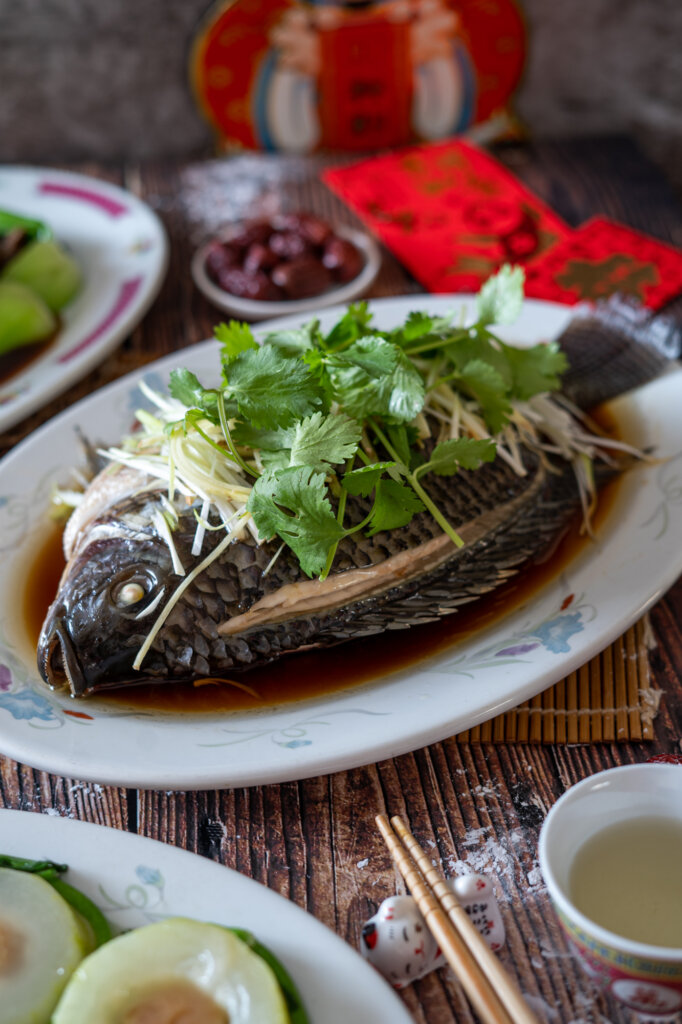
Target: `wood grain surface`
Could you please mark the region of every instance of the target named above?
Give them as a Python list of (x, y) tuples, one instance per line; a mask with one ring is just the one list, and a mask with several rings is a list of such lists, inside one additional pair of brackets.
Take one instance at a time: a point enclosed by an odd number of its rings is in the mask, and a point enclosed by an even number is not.
[[(440, 857), (446, 874), (467, 867), (491, 872), (507, 929), (507, 944), (500, 955), (541, 1018), (557, 1022), (631, 1022), (631, 1016), (611, 998), (600, 995), (567, 950), (538, 870), (537, 838), (545, 813), (569, 785), (613, 764), (643, 761), (655, 753), (679, 752), (682, 722), (682, 580), (652, 610), (651, 619), (658, 646), (651, 653), (652, 685), (664, 691), (651, 742), (578, 745), (459, 744), (453, 739), (374, 765), (298, 782), (221, 792), (125, 791), (57, 777), (0, 758), (0, 805), (87, 820), (146, 835), (217, 860), (259, 881), (301, 905), (357, 948), (361, 925), (387, 895), (403, 890), (373, 821), (376, 813), (401, 814), (425, 849)], [(191, 284), (189, 264), (194, 247), (224, 209), (232, 211), (240, 196), (223, 197), (226, 203), (201, 202), (202, 182), (217, 196), (239, 166), (213, 163), (192, 166), (148, 165), (122, 168), (80, 165), (74, 169), (123, 184), (151, 203), (165, 222), (171, 241), (171, 269), (156, 304), (120, 350), (80, 383), (0, 438), (3, 453), (57, 412), (124, 373), (169, 352), (204, 339), (220, 317)], [(665, 181), (626, 139), (514, 145), (497, 151), (502, 161), (572, 224), (602, 213), (670, 242), (682, 245), (682, 211)], [(248, 157), (251, 184), (242, 201), (250, 208), (264, 190), (266, 202), (304, 207), (352, 224), (355, 218), (315, 180), (316, 164)], [(404, 998), (416, 1021), (431, 1024), (461, 1024), (474, 1019), (457, 983), (444, 968), (404, 991)], [(421, 290), (386, 252), (372, 295), (380, 296)], [(682, 317), (682, 301), (670, 308)]]

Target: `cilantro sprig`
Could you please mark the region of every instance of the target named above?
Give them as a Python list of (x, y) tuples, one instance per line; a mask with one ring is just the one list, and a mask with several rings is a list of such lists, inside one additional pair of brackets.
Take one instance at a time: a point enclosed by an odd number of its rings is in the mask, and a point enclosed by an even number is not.
[[(179, 369), (171, 375), (170, 394), (187, 408), (184, 420), (172, 429), (195, 430), (238, 466), (253, 482), (246, 508), (262, 539), (278, 537), (295, 553), (305, 574), (324, 578), (331, 570), (339, 542), (362, 529), (368, 536), (407, 525), (414, 516), (428, 510), (456, 546), (464, 543), (429, 493), (428, 478), (475, 470), (495, 458), (497, 442), (509, 425), (516, 404), (557, 388), (566, 365), (562, 352), (553, 343), (522, 349), (506, 344), (493, 331), (494, 326), (514, 322), (523, 301), (523, 270), (505, 266), (480, 289), (473, 322), (454, 324), (452, 318), (412, 311), (405, 322), (387, 331), (375, 328), (366, 302), (355, 304), (325, 333), (317, 319), (298, 328), (273, 331), (258, 344), (249, 326), (232, 321), (215, 329), (221, 348), (222, 380), (219, 389), (204, 388), (194, 373)], [(453, 406), (453, 435), (432, 444), (425, 416), (434, 415), (434, 402)], [(359, 524), (344, 525), (348, 497), (366, 502), (367, 513)], [(208, 437), (206, 423), (212, 425), (213, 435)]]

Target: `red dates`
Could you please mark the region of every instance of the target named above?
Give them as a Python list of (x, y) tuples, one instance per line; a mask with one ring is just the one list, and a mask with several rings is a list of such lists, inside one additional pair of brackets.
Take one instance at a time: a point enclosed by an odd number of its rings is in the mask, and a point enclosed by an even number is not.
[(212, 242), (206, 257), (206, 271), (209, 277), (223, 289), (236, 296), (263, 301), (292, 300), (313, 297), (356, 278), (364, 266), (364, 255), (349, 240), (335, 234), (329, 224), (318, 217), (305, 213), (281, 214), (269, 220), (258, 220), (245, 223), (228, 240)]

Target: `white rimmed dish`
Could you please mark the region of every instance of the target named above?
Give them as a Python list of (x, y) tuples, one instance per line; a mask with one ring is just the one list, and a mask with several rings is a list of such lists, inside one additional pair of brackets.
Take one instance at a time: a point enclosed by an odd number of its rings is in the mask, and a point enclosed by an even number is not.
[[(573, 950), (589, 975), (630, 1009), (647, 1016), (670, 1016), (682, 1009), (682, 948), (651, 945), (618, 935), (589, 918), (575, 906), (571, 899), (569, 882), (576, 855), (585, 843), (608, 827), (639, 819), (662, 818), (682, 822), (682, 766), (675, 764), (644, 764), (620, 766), (597, 773), (569, 788), (551, 809), (542, 827), (539, 843), (540, 868), (559, 919)], [(631, 897), (627, 889), (621, 894), (624, 902)], [(631, 879), (632, 889), (637, 886), (637, 875)], [(650, 870), (645, 863), (638, 868), (643, 872)], [(682, 887), (682, 864), (679, 883)]]
[[(194, 281), (201, 292), (218, 308), (234, 317), (251, 321), (259, 321), (276, 317), (305, 315), (327, 307), (350, 302), (362, 296), (371, 286), (380, 270), (381, 260), (379, 249), (375, 241), (368, 234), (341, 225), (333, 227), (335, 234), (353, 243), (362, 254), (365, 262), (363, 268), (357, 276), (347, 283), (341, 284), (317, 296), (298, 300), (260, 301), (239, 297), (228, 292), (212, 281), (206, 270), (206, 258), (215, 238), (200, 247), (192, 259), (191, 270)], [(230, 231), (217, 237), (222, 241), (229, 241)]]
[(48, 223), (60, 243), (66, 246), (82, 270), (84, 283), (76, 298), (61, 311), (61, 326), (55, 341), (22, 371), (0, 385), (0, 432), (7, 429), (86, 375), (129, 334), (155, 298), (167, 269), (168, 247), (165, 230), (152, 210), (132, 193), (92, 177), (46, 168), (0, 166), (0, 208)]
[(356, 951), (315, 918), (285, 898), (233, 870), (199, 856), (141, 836), (90, 823), (13, 810), (0, 810), (0, 853), (32, 859), (49, 859), (70, 866), (66, 879), (89, 896), (97, 904), (118, 932), (174, 916), (183, 916), (249, 930), (281, 960), (297, 984), (312, 1024), (373, 1024), (378, 1021), (410, 1024), (412, 1017), (391, 987)]
[[(579, 667), (615, 639), (666, 591), (682, 570), (682, 370), (678, 369), (613, 403), (611, 409), (626, 439), (668, 457), (664, 462), (638, 464), (620, 483), (617, 501), (599, 527), (598, 534), (554, 579), (489, 625), (448, 650), (371, 682), (311, 699), (249, 711), (214, 714), (156, 713), (94, 700), (78, 703), (50, 692), (39, 680), (20, 614), (18, 590), (43, 529), (52, 483), (67, 480), (72, 466), (82, 460), (74, 428), (106, 442), (115, 442), (130, 428), (135, 408), (143, 404), (136, 384), (144, 378), (155, 388), (165, 388), (171, 368), (187, 365), (206, 384), (219, 380), (218, 342), (208, 342), (171, 355), (102, 389), (39, 429), (0, 463), (0, 547), (5, 571), (0, 582), (0, 750), (8, 756), (56, 774), (127, 787), (194, 789), (264, 784), (319, 775), (391, 757), (448, 737), (518, 705)], [(558, 335), (570, 316), (569, 308), (528, 300), (516, 325), (504, 333), (509, 340), (533, 342)], [(460, 308), (466, 297), (411, 296), (373, 302), (377, 326), (388, 328), (401, 324), (412, 309), (427, 309), (437, 315)], [(322, 328), (329, 329), (342, 311), (321, 312)]]

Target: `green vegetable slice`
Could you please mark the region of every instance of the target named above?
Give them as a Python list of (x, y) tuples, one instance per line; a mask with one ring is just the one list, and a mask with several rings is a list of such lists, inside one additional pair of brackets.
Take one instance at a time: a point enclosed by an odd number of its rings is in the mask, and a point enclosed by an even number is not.
[(41, 240), (37, 239), (22, 248), (4, 267), (2, 273), (2, 280), (23, 284), (37, 294), (51, 310), (58, 312), (74, 298), (82, 284), (82, 274), (78, 265), (54, 239)]
[(93, 947), (92, 938), (78, 917), (49, 882), (38, 874), (2, 867), (0, 873), (0, 1019), (14, 1024), (47, 1024), (63, 990), (73, 972)]
[(57, 322), (52, 312), (41, 298), (25, 285), (0, 278), (0, 356), (15, 349), (36, 343), (49, 337), (57, 330)]
[(54, 1014), (52, 1024), (115, 1024), (162, 993), (181, 982), (190, 992), (198, 991), (211, 1006), (213, 1020), (233, 1024), (291, 1024), (287, 1002), (277, 977), (266, 959), (226, 928), (182, 918), (171, 918), (119, 936), (99, 949), (84, 961), (65, 989)]

